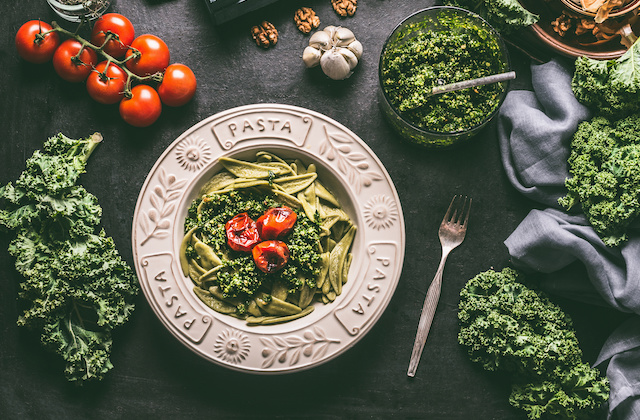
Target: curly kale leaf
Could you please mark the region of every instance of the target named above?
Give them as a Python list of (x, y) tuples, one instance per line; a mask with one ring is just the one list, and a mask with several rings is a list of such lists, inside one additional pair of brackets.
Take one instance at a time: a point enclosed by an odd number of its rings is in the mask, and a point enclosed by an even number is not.
[(459, 306), (459, 318), (461, 325), (459, 336), (460, 343), (468, 347), (471, 360), (479, 363), (488, 371), (504, 370), (521, 375), (540, 375), (560, 367), (572, 366), (580, 360), (582, 355), (569, 318), (558, 306), (549, 301), (547, 297), (518, 282), (518, 275), (514, 270), (506, 269), (501, 272), (488, 271), (480, 274), (470, 280), (461, 292), (461, 300)]
[(42, 342), (45, 347), (62, 356), (66, 362), (65, 375), (68, 379), (85, 381), (102, 378), (113, 366), (109, 358), (112, 344), (111, 334), (107, 331), (101, 332), (83, 328), (80, 324), (73, 322), (69, 319), (59, 319), (44, 326), (42, 334)]
[(583, 104), (606, 117), (612, 117), (621, 118), (640, 111), (640, 104), (637, 99), (637, 94), (640, 90), (640, 43), (636, 41), (622, 56), (616, 59), (602, 61), (580, 56), (575, 63), (575, 70), (572, 81), (572, 89), (577, 99)]
[(603, 418), (602, 414), (597, 411), (608, 400), (609, 392), (609, 385), (607, 379), (600, 376), (599, 371), (585, 363), (581, 363), (563, 374), (558, 381), (547, 381), (534, 382), (521, 385), (515, 385), (509, 398), (510, 404), (525, 411), (529, 419), (572, 419), (577, 420), (582, 419)]
[(111, 343), (111, 331), (127, 321), (134, 309), (133, 300), (137, 293), (136, 280), (130, 269), (118, 254), (112, 239), (105, 236), (104, 232), (87, 237), (85, 241), (79, 242), (66, 241), (44, 244), (35, 232), (27, 232), (12, 241), (9, 251), (16, 259), (16, 266), (26, 279), (20, 286), (19, 295), (27, 306), (18, 320), (18, 325), (29, 327), (40, 332), (42, 343), (62, 356), (67, 363), (66, 372), (70, 380), (80, 380), (101, 379), (111, 365), (109, 358)]
[(522, 28), (532, 25), (538, 21), (539, 16), (530, 12), (526, 9), (516, 0), (446, 0), (445, 4), (459, 7), (474, 11), (486, 20), (495, 29), (502, 34), (508, 34)]
[(103, 138), (98, 134), (82, 140), (73, 140), (59, 133), (47, 141), (42, 151), (36, 151), (26, 162), (26, 169), (14, 184), (10, 183), (0, 188), (0, 198), (5, 200), (7, 209), (0, 210), (0, 226), (10, 230), (29, 228), (40, 230), (49, 235), (61, 237), (80, 237), (93, 232), (93, 227), (99, 223), (102, 211), (94, 196), (87, 193), (82, 186), (77, 185), (78, 178), (85, 170), (87, 159)]
[(102, 210), (95, 197), (77, 183), (79, 175), (83, 173), (89, 156), (102, 138), (98, 135), (82, 140), (75, 140), (59, 135), (48, 140), (41, 151), (36, 151), (27, 162), (26, 169), (14, 185), (10, 183), (0, 189), (0, 199), (4, 199), (5, 209), (0, 211), (0, 225), (16, 233), (9, 246), (9, 252), (15, 259), (16, 269), (23, 277), (18, 294), (24, 304), (24, 310), (18, 319), (18, 325), (28, 327), (38, 332), (45, 347), (61, 355), (66, 363), (65, 373), (69, 380), (81, 383), (91, 380), (98, 380), (113, 367), (109, 359), (112, 342), (111, 331), (128, 320), (134, 308), (133, 301), (138, 292), (137, 280), (130, 268), (119, 255), (112, 240), (98, 227)]
[(640, 212), (640, 133), (640, 114), (635, 114), (614, 123), (603, 117), (596, 117), (580, 124), (572, 140), (570, 156), (568, 160), (569, 168), (572, 177), (566, 180), (567, 194), (558, 201), (561, 205), (569, 209), (579, 204), (590, 223), (607, 246), (617, 246), (627, 240), (627, 229)]
[(601, 378), (598, 371), (583, 363), (581, 350), (569, 317), (543, 294), (521, 283), (519, 272), (507, 267), (499, 273), (491, 270), (479, 274), (468, 282), (461, 291), (458, 316), (460, 322), (459, 343), (467, 349), (470, 359), (489, 371), (502, 371), (512, 375), (514, 384), (510, 403), (526, 411), (531, 419), (554, 418), (561, 414), (572, 414), (564, 418), (582, 418), (606, 401), (608, 396), (608, 384), (606, 378)]

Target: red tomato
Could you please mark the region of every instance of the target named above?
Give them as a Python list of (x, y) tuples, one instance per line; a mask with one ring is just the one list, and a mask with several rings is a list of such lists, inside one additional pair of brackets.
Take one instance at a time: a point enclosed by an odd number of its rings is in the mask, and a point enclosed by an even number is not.
[[(126, 66), (135, 74), (139, 76), (145, 76), (154, 74), (165, 70), (169, 64), (170, 60), (170, 53), (166, 44), (158, 37), (150, 34), (146, 34), (138, 37), (132, 42), (130, 48), (126, 53)], [(135, 54), (136, 50), (141, 56), (128, 59)]]
[(31, 20), (22, 25), (16, 34), (15, 41), (16, 48), (20, 56), (27, 61), (38, 64), (44, 63), (51, 60), (57, 47), (60, 43), (60, 39), (57, 32), (51, 32), (52, 26), (40, 20)]
[(96, 66), (94, 70), (88, 77), (86, 82), (87, 90), (90, 96), (99, 103), (108, 104), (113, 104), (118, 102), (124, 97), (124, 93), (127, 77), (125, 72), (120, 67), (113, 63), (108, 63), (107, 61), (103, 61)]
[(113, 34), (109, 41), (103, 46), (103, 51), (115, 58), (120, 58), (124, 56), (129, 46), (135, 38), (135, 32), (132, 23), (123, 15), (115, 13), (111, 13), (101, 16), (95, 23), (91, 35), (91, 43), (100, 48), (105, 42), (106, 38), (109, 33)]
[(87, 78), (91, 71), (98, 61), (96, 52), (90, 48), (84, 48), (80, 42), (74, 39), (66, 39), (56, 50), (53, 57), (53, 65), (55, 70), (60, 77), (70, 82), (82, 82)]
[(285, 206), (286, 207), (271, 208), (266, 212), (257, 220), (256, 225), (262, 240), (275, 239), (282, 239), (292, 230), (297, 219), (296, 213), (290, 208)]
[(155, 89), (147, 85), (140, 84), (135, 86), (131, 90), (131, 98), (125, 98), (120, 102), (119, 111), (122, 118), (131, 125), (137, 127), (146, 127), (154, 123), (159, 117), (161, 113), (162, 107), (160, 99)]
[(227, 243), (235, 251), (249, 252), (260, 239), (258, 232), (256, 228), (256, 223), (249, 217), (247, 213), (240, 213), (234, 217), (225, 224), (225, 229), (227, 237)]
[(266, 273), (273, 273), (283, 268), (289, 259), (290, 253), (288, 247), (284, 242), (275, 240), (270, 240), (268, 241), (261, 242), (253, 247), (252, 252), (253, 258), (256, 265), (260, 270)]
[(195, 93), (197, 84), (195, 76), (192, 70), (185, 65), (176, 63), (168, 66), (165, 71), (162, 82), (158, 87), (158, 92), (163, 104), (170, 106), (182, 106), (191, 100)]

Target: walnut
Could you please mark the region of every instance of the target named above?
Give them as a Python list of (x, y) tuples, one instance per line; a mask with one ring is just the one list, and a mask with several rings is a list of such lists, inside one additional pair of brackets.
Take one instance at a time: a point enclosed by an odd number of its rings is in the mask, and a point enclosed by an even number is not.
[(314, 29), (318, 27), (320, 23), (320, 19), (312, 9), (308, 7), (302, 7), (295, 12), (294, 16), (294, 20), (298, 29), (302, 32), (306, 34), (310, 33)]
[(557, 33), (562, 37), (564, 37), (566, 33), (573, 25), (573, 21), (574, 19), (570, 16), (562, 12), (562, 14), (551, 23), (553, 30)]
[(342, 17), (352, 16), (355, 14), (357, 6), (357, 0), (331, 0), (332, 5), (336, 13)]
[(276, 44), (278, 39), (278, 32), (274, 25), (267, 21), (263, 21), (260, 25), (254, 26), (251, 29), (251, 34), (259, 47), (268, 48)]

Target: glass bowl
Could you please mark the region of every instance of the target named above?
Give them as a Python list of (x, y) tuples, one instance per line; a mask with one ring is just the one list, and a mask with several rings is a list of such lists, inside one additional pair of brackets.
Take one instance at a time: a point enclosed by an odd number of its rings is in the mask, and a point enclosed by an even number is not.
[[(476, 14), (458, 7), (436, 6), (419, 11), (403, 20), (390, 34), (383, 47), (379, 62), (379, 102), (384, 114), (390, 123), (402, 137), (418, 144), (433, 148), (442, 148), (458, 144), (471, 138), (490, 122), (501, 106), (508, 90), (509, 82), (502, 82), (475, 88), (441, 94), (425, 99), (423, 95), (435, 86), (510, 71), (510, 62), (506, 45), (498, 33), (484, 20)], [(477, 51), (483, 55), (477, 57), (451, 54), (466, 49), (468, 44), (470, 51)], [(409, 60), (403, 69), (398, 70), (397, 63)], [(481, 73), (474, 73), (480, 65), (484, 67)]]
[(104, 14), (105, 12), (114, 1), (115, 0), (47, 0), (47, 2), (54, 11), (62, 18), (71, 22), (80, 22), (83, 20), (93, 20), (98, 18)]

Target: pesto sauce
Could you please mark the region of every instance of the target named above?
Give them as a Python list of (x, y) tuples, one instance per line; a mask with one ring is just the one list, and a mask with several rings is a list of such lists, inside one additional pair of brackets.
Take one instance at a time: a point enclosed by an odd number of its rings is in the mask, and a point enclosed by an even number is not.
[(382, 68), (382, 84), (389, 100), (403, 118), (419, 128), (430, 131), (453, 133), (468, 130), (482, 123), (498, 106), (505, 87), (504, 83), (498, 83), (429, 96), (433, 88), (442, 85), (487, 76), (505, 71), (505, 63), (500, 45), (491, 29), (485, 25), (481, 26), (464, 16), (443, 12), (436, 18), (436, 22), (423, 21), (408, 24), (388, 46), (383, 55)]
[[(320, 227), (320, 220), (310, 220), (303, 211), (296, 211), (297, 219), (293, 229), (284, 240), (290, 250), (290, 258), (283, 269), (275, 273), (266, 274), (256, 267), (251, 253), (233, 251), (227, 244), (225, 223), (237, 214), (245, 212), (254, 220), (258, 219), (262, 214), (270, 208), (283, 206), (274, 196), (237, 191), (233, 191), (225, 194), (213, 194), (194, 200), (189, 209), (185, 222), (185, 233), (197, 226), (198, 238), (213, 248), (214, 252), (223, 259), (223, 268), (217, 273), (217, 284), (225, 297), (247, 299), (251, 298), (258, 290), (270, 294), (273, 283), (279, 281), (292, 293), (301, 288), (304, 281), (310, 288), (315, 288), (315, 280), (319, 273), (320, 256), (318, 246)], [(187, 250), (187, 256), (197, 260), (198, 255), (190, 246)], [(205, 200), (201, 213), (197, 215), (197, 207)]]

